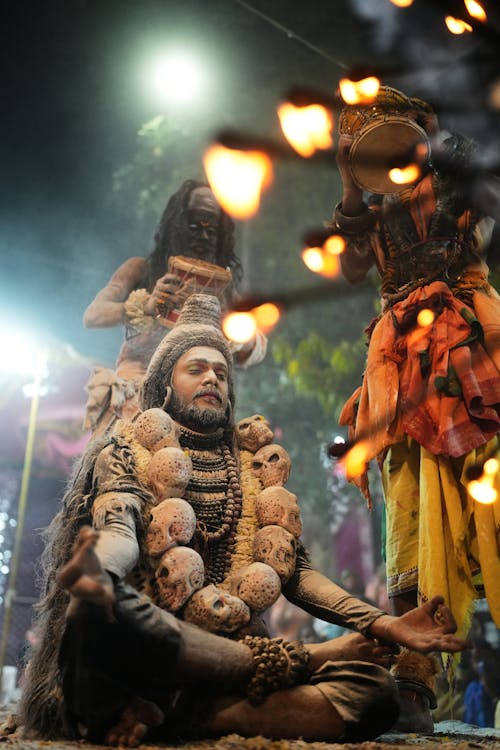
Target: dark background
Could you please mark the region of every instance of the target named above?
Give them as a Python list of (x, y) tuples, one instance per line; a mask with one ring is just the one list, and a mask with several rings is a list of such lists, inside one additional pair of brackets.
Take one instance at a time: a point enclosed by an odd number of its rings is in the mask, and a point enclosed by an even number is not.
[[(139, 241), (134, 231), (134, 208), (112, 196), (113, 174), (134, 157), (138, 129), (160, 113), (181, 128), (184, 123), (208, 143), (212, 132), (229, 125), (264, 135), (277, 132), (274, 105), (290, 86), (303, 83), (333, 93), (341, 76), (355, 64), (378, 64), (385, 73), (384, 81), (443, 105), (443, 118), (481, 140), (488, 164), (496, 164), (498, 149), (498, 117), (486, 107), (486, 96), (497, 72), (495, 40), (478, 34), (473, 38), (451, 38), (442, 23), (441, 3), (418, 2), (403, 12), (386, 0), (335, 0), (301, 3), (282, 0), (255, 1), (250, 7), (235, 0), (140, 0), (58, 0), (19, 2), (5, 5), (2, 14), (2, 114), (0, 122), (0, 327), (30, 330), (42, 339), (51, 336), (70, 343), (85, 355), (112, 364), (119, 346), (121, 331), (84, 331), (81, 321), (83, 310), (118, 265), (131, 255), (145, 255), (149, 251), (155, 226), (152, 221)], [(190, 107), (160, 106), (152, 97), (144, 74), (145, 60), (155, 51), (185, 39), (207, 63), (207, 87)], [(320, 223), (336, 198), (337, 177), (332, 169), (332, 196), (318, 195), (318, 211), (309, 222)], [(165, 183), (169, 174), (169, 154), (164, 155)]]

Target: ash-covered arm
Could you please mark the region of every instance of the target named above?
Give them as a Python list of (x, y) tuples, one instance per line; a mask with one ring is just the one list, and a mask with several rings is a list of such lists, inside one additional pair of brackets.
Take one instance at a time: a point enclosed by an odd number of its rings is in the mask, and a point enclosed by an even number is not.
[(283, 588), (283, 593), (287, 599), (315, 617), (333, 623), (340, 625), (367, 635), (373, 622), (385, 614), (378, 608), (360, 600), (350, 594), (313, 568), (303, 547), (299, 547), (294, 575)]

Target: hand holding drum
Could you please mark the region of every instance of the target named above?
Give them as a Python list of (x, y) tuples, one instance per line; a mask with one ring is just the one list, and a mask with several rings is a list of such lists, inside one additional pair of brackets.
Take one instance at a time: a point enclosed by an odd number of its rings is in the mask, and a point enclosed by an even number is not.
[[(416, 162), (420, 165), (427, 163), (430, 155), (430, 143), (426, 131), (416, 120), (425, 117), (429, 120), (429, 127), (437, 122), (431, 113), (417, 111), (414, 101), (395, 89), (388, 87), (381, 87), (374, 103), (367, 105), (349, 105), (342, 110), (339, 120), (339, 143), (337, 161), (344, 184), (349, 183), (347, 168), (350, 172), (350, 178), (358, 187), (371, 193), (382, 194), (401, 192), (409, 184), (399, 185), (393, 182), (389, 176), (389, 171), (394, 168), (402, 168)], [(346, 165), (346, 152), (348, 157)]]

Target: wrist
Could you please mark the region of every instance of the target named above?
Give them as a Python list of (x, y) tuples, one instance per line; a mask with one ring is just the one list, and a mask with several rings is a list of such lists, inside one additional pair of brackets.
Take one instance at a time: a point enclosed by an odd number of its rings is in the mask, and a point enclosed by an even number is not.
[(391, 634), (391, 626), (398, 618), (387, 614), (383, 614), (376, 619), (368, 629), (368, 636), (374, 638), (390, 642), (395, 642)]
[[(352, 235), (371, 230), (374, 226), (376, 222), (376, 215), (374, 211), (370, 210), (362, 200), (359, 205), (359, 211), (355, 216), (350, 213), (355, 210), (352, 205), (344, 209), (344, 202), (339, 203), (335, 208), (334, 215), (334, 223), (340, 231), (347, 235), (352, 234)], [(349, 214), (344, 212), (349, 210)]]
[(247, 697), (250, 703), (255, 706), (263, 703), (268, 695), (277, 690), (289, 688), (307, 682), (310, 672), (310, 650), (300, 641), (289, 642), (281, 638), (266, 638), (247, 636), (240, 641), (251, 649), (254, 666), (254, 673), (246, 687)]

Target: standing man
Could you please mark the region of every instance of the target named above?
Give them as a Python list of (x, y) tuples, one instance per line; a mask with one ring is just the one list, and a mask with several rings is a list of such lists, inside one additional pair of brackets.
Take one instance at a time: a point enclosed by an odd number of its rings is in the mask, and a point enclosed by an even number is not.
[[(382, 467), (386, 515), (386, 556), (388, 592), (396, 614), (401, 614), (441, 592), (455, 617), (461, 637), (469, 632), (474, 598), (486, 596), (493, 618), (500, 627), (500, 558), (499, 551), (500, 499), (488, 506), (475, 502), (466, 489), (468, 467), (480, 467), (500, 450), (500, 298), (489, 282), (485, 255), (494, 222), (472, 202), (470, 174), (473, 145), (463, 136), (440, 133), (436, 116), (428, 103), (382, 85), (374, 103), (366, 107), (346, 106), (339, 121), (338, 163), (343, 185), (342, 201), (336, 207), (331, 226), (345, 237), (347, 245), (341, 259), (343, 274), (350, 283), (360, 282), (374, 265), (381, 276), (381, 313), (369, 328), (369, 347), (363, 383), (345, 405), (339, 421), (351, 427), (351, 437), (365, 441), (368, 462), (376, 458)], [(415, 184), (405, 186), (400, 192), (383, 190), (364, 201), (363, 187), (354, 179), (351, 160), (365, 124), (374, 134), (382, 121), (386, 127), (391, 120), (422, 132), (431, 142), (435, 163), (425, 164)], [(355, 481), (369, 498), (366, 473)], [(492, 477), (493, 488), (500, 494), (500, 474), (497, 470)]]
[[(110, 438), (92, 441), (49, 531), (45, 557), (45, 596), (39, 608), (40, 647), (31, 659), (22, 704), (22, 722), (29, 733), (40, 738), (79, 737), (108, 744), (137, 745), (149, 729), (160, 739), (216, 736), (229, 733), (323, 740), (365, 740), (390, 728), (398, 714), (397, 686), (387, 669), (393, 662), (392, 644), (401, 643), (424, 652), (436, 650), (461, 651), (467, 644), (451, 634), (455, 627), (440, 596), (398, 619), (350, 595), (312, 569), (300, 538), (300, 517), (295, 497), (284, 488), (289, 472), (286, 451), (272, 443), (273, 433), (261, 415), (233, 424), (234, 389), (231, 351), (220, 329), (220, 308), (215, 297), (194, 294), (185, 304), (176, 326), (162, 341), (149, 366), (141, 393), (143, 412), (133, 421), (120, 420)], [(260, 615), (281, 593), (313, 615), (344, 624), (358, 633), (317, 645), (267, 638)]]
[[(193, 267), (198, 262), (204, 270), (212, 268), (207, 275), (206, 283), (210, 284), (210, 276), (219, 272), (227, 278), (222, 282), (221, 293), (223, 305), (230, 304), (242, 276), (241, 264), (234, 251), (234, 225), (232, 219), (220, 208), (207, 184), (187, 179), (167, 203), (154, 237), (154, 247), (149, 257), (131, 257), (121, 265), (87, 308), (84, 314), (84, 323), (89, 329), (125, 325), (125, 339), (117, 359), (115, 370), (99, 368), (88, 383), (89, 397), (87, 408), (86, 427), (99, 434), (108, 429), (119, 416), (131, 417), (138, 409), (137, 390), (154, 351), (171, 327), (185, 300), (192, 292), (189, 278), (184, 279), (168, 270), (169, 259), (179, 257), (193, 259)], [(234, 350), (236, 361), (242, 368), (258, 363), (266, 356), (267, 338), (258, 332), (254, 340)]]

